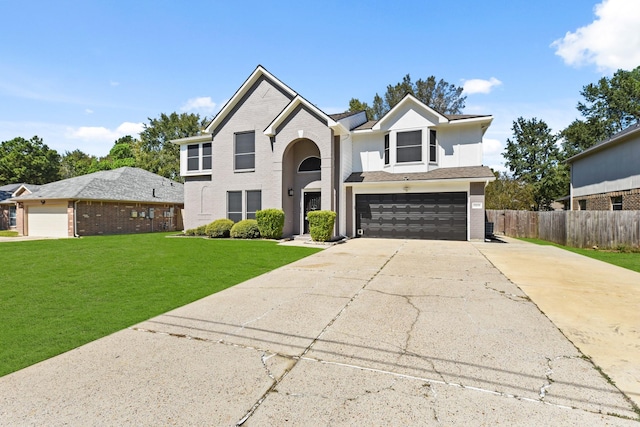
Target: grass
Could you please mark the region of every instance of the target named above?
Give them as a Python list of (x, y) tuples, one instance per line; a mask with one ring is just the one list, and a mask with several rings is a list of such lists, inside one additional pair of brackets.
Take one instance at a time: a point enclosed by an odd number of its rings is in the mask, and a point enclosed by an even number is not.
[(0, 245), (0, 257), (4, 266), (0, 289), (0, 376), (10, 373), (224, 289), (314, 253), (320, 249), (277, 245), (270, 241), (215, 240), (198, 238), (168, 238), (166, 233), (89, 237), (79, 239), (28, 241)]
[(560, 245), (550, 242), (544, 240), (528, 238), (519, 238), (521, 240), (541, 245), (548, 245), (553, 246), (582, 255), (602, 261), (625, 268), (638, 272), (640, 272), (640, 253), (626, 250), (622, 251), (596, 249), (585, 249), (569, 247)]
[(4, 230), (0, 230), (0, 237), (16, 237), (19, 235), (17, 231)]

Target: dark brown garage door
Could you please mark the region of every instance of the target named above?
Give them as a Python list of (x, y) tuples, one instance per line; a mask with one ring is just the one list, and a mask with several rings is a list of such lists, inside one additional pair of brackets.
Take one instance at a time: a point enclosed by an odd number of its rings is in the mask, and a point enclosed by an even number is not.
[(437, 240), (467, 240), (467, 194), (462, 192), (440, 193), (360, 194), (356, 195), (356, 229), (361, 231), (361, 237), (422, 239)]

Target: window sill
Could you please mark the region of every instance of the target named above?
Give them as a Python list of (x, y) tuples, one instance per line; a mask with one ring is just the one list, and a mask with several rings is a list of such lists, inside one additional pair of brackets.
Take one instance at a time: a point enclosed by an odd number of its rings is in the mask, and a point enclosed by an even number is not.
[(411, 161), (409, 162), (396, 162), (395, 164), (396, 166), (413, 165), (423, 165), (424, 167), (425, 163), (422, 161)]
[(234, 173), (246, 173), (255, 172), (255, 169), (243, 169), (239, 170), (234, 170)]
[(191, 170), (186, 172), (183, 176), (191, 176), (204, 175), (208, 175), (212, 174), (212, 170), (210, 169), (208, 170)]

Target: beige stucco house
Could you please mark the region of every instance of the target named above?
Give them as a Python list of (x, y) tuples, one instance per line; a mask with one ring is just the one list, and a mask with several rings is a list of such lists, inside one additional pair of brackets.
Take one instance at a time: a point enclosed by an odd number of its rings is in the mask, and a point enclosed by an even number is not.
[(202, 135), (172, 141), (180, 146), (181, 175), (185, 178), (185, 228), (193, 228), (220, 218), (229, 218), (235, 221), (254, 217), (257, 209), (278, 208), (285, 212), (284, 234), (290, 236), (308, 233), (306, 213), (311, 210), (331, 210), (337, 213), (335, 235), (349, 236), (467, 240), (484, 238), (484, 187), (495, 178), (490, 169), (482, 164), (482, 137), (494, 118), (486, 115), (443, 115), (409, 95), (378, 121), (367, 121), (364, 111), (328, 115), (259, 65), (210, 123)]

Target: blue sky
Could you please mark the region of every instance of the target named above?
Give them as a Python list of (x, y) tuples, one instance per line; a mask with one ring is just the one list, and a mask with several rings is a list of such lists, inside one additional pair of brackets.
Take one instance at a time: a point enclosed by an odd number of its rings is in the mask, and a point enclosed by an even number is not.
[(0, 0), (0, 15), (4, 17), (0, 30), (0, 141), (37, 135), (61, 154), (76, 148), (93, 155), (106, 155), (118, 137), (139, 132), (143, 124), (165, 112), (192, 112), (212, 117), (259, 64), (327, 113), (345, 111), (352, 96), (370, 103), (376, 92), (383, 94), (388, 84), (397, 83), (408, 72), (414, 80), (432, 75), (465, 88), (467, 96), (465, 113), (491, 114), (496, 118), (485, 136), (485, 164), (502, 170), (502, 152), (513, 121), (520, 116), (545, 120), (557, 132), (579, 116), (576, 107), (582, 87), (612, 73), (619, 68), (631, 69), (640, 64), (640, 1), (634, 0), (440, 1), (272, 1), (58, 1)]

